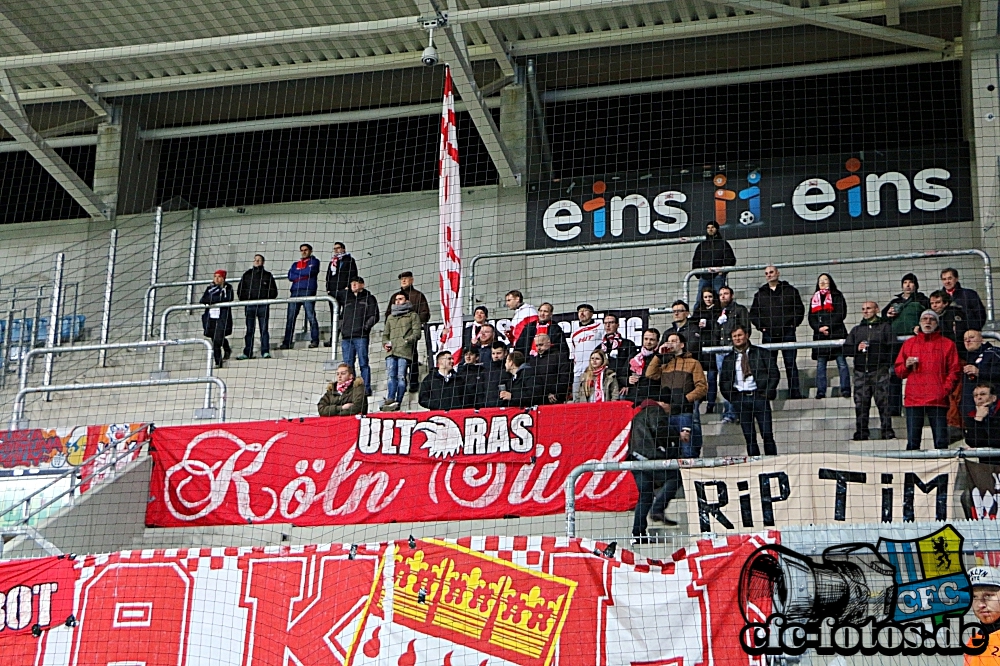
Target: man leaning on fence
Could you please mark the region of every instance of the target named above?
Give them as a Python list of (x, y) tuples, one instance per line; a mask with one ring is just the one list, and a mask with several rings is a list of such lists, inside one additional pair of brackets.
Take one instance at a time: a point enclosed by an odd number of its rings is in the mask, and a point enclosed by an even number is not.
[[(237, 296), (240, 301), (272, 300), (278, 297), (278, 288), (272, 274), (264, 268), (265, 260), (264, 256), (260, 254), (255, 254), (253, 263), (253, 267), (243, 274), (237, 288)], [(255, 329), (259, 324), (261, 336), (261, 356), (266, 359), (271, 358), (269, 334), (269, 306), (265, 305), (245, 306), (246, 325), (245, 344), (242, 354), (238, 356), (236, 360), (245, 360), (253, 358), (253, 349)]]
[(896, 439), (891, 420), (888, 392), (896, 337), (893, 333), (891, 323), (879, 316), (877, 303), (867, 300), (862, 306), (862, 321), (848, 333), (843, 349), (846, 355), (854, 358), (854, 398), (856, 417), (856, 429), (852, 439), (856, 441), (870, 440), (869, 413), (873, 397), (878, 410), (882, 439)]

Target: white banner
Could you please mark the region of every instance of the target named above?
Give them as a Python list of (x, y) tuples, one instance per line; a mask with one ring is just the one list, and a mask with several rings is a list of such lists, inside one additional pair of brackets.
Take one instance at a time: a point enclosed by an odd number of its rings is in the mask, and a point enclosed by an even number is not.
[(443, 327), (440, 334), (441, 349), (455, 353), (461, 349), (463, 330), (462, 295), (461, 232), (461, 189), (453, 85), (450, 68), (446, 68), (444, 96), (442, 113), (439, 170), (439, 280)]
[(917, 521), (945, 521), (954, 517), (950, 501), (959, 471), (959, 460), (903, 460), (841, 454), (798, 454), (794, 456), (768, 457), (761, 461), (716, 468), (684, 469), (682, 473), (688, 509), (688, 521), (693, 531), (724, 533), (745, 532), (789, 525), (898, 523)]

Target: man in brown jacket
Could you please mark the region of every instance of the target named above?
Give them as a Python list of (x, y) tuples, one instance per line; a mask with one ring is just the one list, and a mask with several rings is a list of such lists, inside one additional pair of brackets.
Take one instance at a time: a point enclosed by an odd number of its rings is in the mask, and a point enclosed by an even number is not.
[[(660, 400), (670, 404), (670, 423), (680, 431), (685, 428), (692, 429), (695, 402), (703, 399), (707, 396), (708, 388), (707, 380), (699, 360), (685, 351), (686, 343), (685, 335), (673, 332), (668, 334), (664, 345), (666, 353), (653, 358), (648, 365), (645, 374), (652, 382), (651, 391), (659, 384), (660, 392)], [(701, 443), (692, 439), (688, 442), (681, 442), (681, 458), (692, 458), (700, 456)]]
[(326, 392), (317, 404), (319, 416), (341, 416), (363, 414), (367, 414), (368, 408), (366, 392), (363, 379), (355, 377), (353, 370), (348, 364), (341, 363), (336, 370), (336, 380), (328, 385)]

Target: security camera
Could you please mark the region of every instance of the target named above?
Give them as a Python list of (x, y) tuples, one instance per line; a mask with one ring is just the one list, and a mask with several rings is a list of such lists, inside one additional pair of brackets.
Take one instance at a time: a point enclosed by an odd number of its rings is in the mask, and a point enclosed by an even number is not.
[(439, 59), (438, 53), (432, 44), (422, 51), (421, 61), (424, 65), (429, 67), (434, 66), (438, 63)]

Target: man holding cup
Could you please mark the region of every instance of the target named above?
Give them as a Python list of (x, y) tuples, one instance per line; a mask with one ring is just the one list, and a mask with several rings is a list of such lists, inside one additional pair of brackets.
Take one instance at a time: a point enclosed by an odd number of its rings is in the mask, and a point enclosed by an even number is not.
[(939, 329), (939, 317), (933, 310), (927, 309), (919, 317), (919, 332), (904, 343), (895, 361), (895, 373), (901, 379), (907, 381), (904, 394), (907, 428), (907, 450), (919, 450), (925, 416), (930, 423), (935, 449), (946, 449), (948, 444), (947, 413), (950, 395), (961, 379), (961, 367), (956, 347), (951, 341), (943, 337)]

